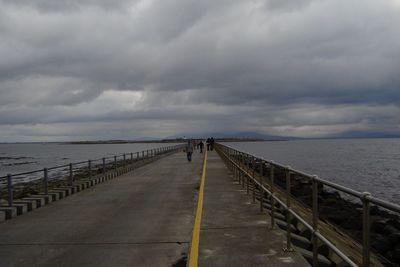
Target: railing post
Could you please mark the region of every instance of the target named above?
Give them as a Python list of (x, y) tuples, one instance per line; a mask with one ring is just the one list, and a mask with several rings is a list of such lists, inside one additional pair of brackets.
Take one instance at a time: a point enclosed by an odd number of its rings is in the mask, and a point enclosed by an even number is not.
[(255, 180), (255, 172), (256, 166), (255, 161), (255, 157), (252, 156), (252, 180), (251, 178), (252, 186), (252, 200), (254, 204), (256, 202), (255, 189), (256, 185)]
[(239, 170), (237, 160), (237, 152), (235, 149), (234, 153), (235, 157), (234, 158), (234, 171), (235, 169), (234, 174), (234, 180), (239, 182), (240, 184), (239, 175)]
[(114, 169), (117, 170), (117, 156), (114, 156)]
[(247, 194), (249, 194), (249, 177), (248, 173), (249, 175), (250, 165), (249, 154), (246, 154), (246, 165), (247, 163), (246, 174), (247, 172), (246, 178)]
[(363, 259), (362, 266), (364, 267), (368, 267), (370, 264), (370, 200), (371, 194), (367, 192), (364, 192), (361, 201), (362, 199), (363, 207), (363, 255)]
[(123, 157), (123, 165), (125, 169), (126, 166), (126, 155), (124, 152)]
[[(241, 176), (242, 188), (244, 188), (245, 184), (245, 182), (244, 173), (242, 169), (240, 174)], [(241, 163), (243, 169), (244, 167), (244, 155), (241, 151)]]
[(46, 196), (48, 193), (48, 169), (46, 168), (43, 169), (44, 175), (44, 189)]
[(130, 153), (131, 157), (131, 164), (133, 164), (133, 153)]
[(9, 207), (13, 206), (13, 189), (12, 176), (11, 174), (7, 174), (7, 181), (8, 197), (8, 205)]
[(71, 162), (69, 165), (69, 185), (72, 186), (73, 184), (73, 166)]
[(259, 186), (260, 202), (260, 212), (263, 212), (264, 193), (263, 188), (263, 168), (264, 162), (262, 159), (260, 162), (260, 177), (259, 181), (260, 185)]
[(136, 161), (140, 160), (139, 159), (139, 155), (140, 157), (139, 152), (137, 152), (136, 155)]
[(274, 183), (274, 168), (273, 161), (271, 161), (270, 164), (270, 179), (271, 203), (271, 229), (274, 229), (275, 223), (275, 208)]
[(88, 160), (88, 164), (89, 174), (89, 179), (93, 178), (92, 177), (92, 167), (91, 160)]
[(145, 155), (145, 151), (142, 151), (142, 159), (144, 159)]
[(290, 211), (291, 203), (291, 199), (290, 195), (291, 191), (291, 167), (289, 166), (287, 166), (286, 171), (286, 200), (287, 212), (286, 216), (287, 226), (287, 244), (285, 249), (283, 251), (290, 252), (294, 251), (291, 244), (291, 215)]
[(319, 216), (318, 211), (318, 176), (314, 175), (313, 174), (312, 183), (312, 207), (313, 227), (312, 241), (313, 251), (313, 267), (318, 267), (318, 236), (317, 238), (316, 233), (318, 230), (318, 220)]
[(102, 161), (103, 174), (105, 174), (106, 170), (105, 158), (103, 156)]

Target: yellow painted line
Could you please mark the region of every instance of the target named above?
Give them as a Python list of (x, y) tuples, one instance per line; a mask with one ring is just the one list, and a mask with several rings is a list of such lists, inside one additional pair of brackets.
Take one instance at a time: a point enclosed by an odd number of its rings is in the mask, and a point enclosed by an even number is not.
[(203, 207), (204, 187), (206, 174), (207, 156), (207, 150), (205, 150), (205, 157), (204, 155), (202, 174), (199, 192), (197, 207), (195, 221), (192, 236), (188, 267), (197, 267), (198, 265), (198, 252), (199, 248), (200, 230), (202, 213)]

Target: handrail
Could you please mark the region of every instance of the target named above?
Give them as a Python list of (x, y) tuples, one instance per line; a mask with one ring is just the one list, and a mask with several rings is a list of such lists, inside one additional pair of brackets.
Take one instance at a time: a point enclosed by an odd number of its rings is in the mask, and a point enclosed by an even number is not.
[[(253, 184), (253, 200), (255, 200), (254, 189), (256, 184), (260, 191), (260, 195), (266, 193), (284, 209), (287, 210), (287, 249), (290, 250), (291, 236), (289, 224), (292, 222), (289, 217), (293, 216), (312, 232), (312, 241), (314, 248), (317, 244), (318, 240), (322, 242), (326, 245), (338, 256), (345, 262), (351, 266), (357, 266), (360, 264), (365, 267), (370, 265), (371, 260), (370, 245), (370, 205), (374, 204), (380, 207), (385, 208), (393, 212), (400, 212), (400, 206), (371, 196), (369, 192), (359, 192), (350, 188), (328, 181), (279, 163), (252, 155), (251, 153), (241, 151), (227, 145), (216, 143), (216, 149), (225, 159), (234, 173), (234, 176), (238, 175), (240, 183), (241, 176), (244, 184), (243, 176), (250, 180)], [(363, 205), (362, 210), (362, 215), (363, 235), (360, 255), (361, 261), (357, 263), (337, 247), (325, 236), (321, 233), (318, 223), (318, 183), (355, 197), (359, 199)], [(290, 190), (290, 186), (291, 174), (296, 174), (308, 179), (312, 182), (312, 203), (311, 214), (313, 222), (310, 223), (291, 208), (292, 196)], [(281, 188), (282, 196), (285, 199), (281, 199), (275, 194), (274, 169), (278, 168), (286, 173), (286, 188)], [(267, 163), (271, 170), (270, 177), (270, 181), (267, 181), (268, 188), (263, 184), (262, 176), (265, 176), (261, 171), (263, 167), (260, 170), (259, 179), (256, 178), (255, 161), (263, 165)], [(313, 248), (313, 266), (318, 265), (318, 251)], [(272, 214), (275, 206), (271, 203)], [(271, 215), (271, 222), (273, 225), (274, 219)], [(252, 162), (251, 171), (249, 166), (250, 162)], [(374, 257), (374, 264), (375, 262), (376, 257)], [(262, 201), (260, 196), (260, 203)]]
[[(57, 180), (57, 177), (49, 177), (49, 171), (60, 169), (65, 172), (61, 176), (61, 181), (66, 178), (69, 186), (71, 186), (77, 173), (74, 176), (74, 171), (79, 170), (78, 174), (83, 172), (87, 172), (90, 179), (93, 172), (97, 170), (104, 174), (106, 173), (107, 169), (116, 170), (121, 164), (125, 167), (128, 161), (132, 164), (140, 160), (144, 160), (152, 158), (158, 155), (169, 153), (182, 148), (183, 144), (176, 144), (178, 145), (173, 145), (154, 148), (138, 151), (128, 153), (118, 154), (97, 159), (77, 162), (72, 162), (67, 164), (25, 172), (10, 174), (0, 177), (0, 182), (5, 181), (7, 187), (6, 188), (8, 206), (12, 206), (14, 199), (14, 186), (18, 185), (24, 188), (28, 187), (28, 184), (34, 181), (43, 180), (44, 193), (47, 194), (48, 190), (49, 180)], [(24, 179), (24, 175), (29, 175), (41, 172), (42, 177), (34, 178), (26, 182), (13, 183)], [(0, 200), (2, 197), (2, 191), (1, 187), (2, 183), (0, 183)], [(86, 163), (88, 165), (81, 166)], [(93, 164), (93, 163), (98, 162), (100, 163)], [(97, 167), (94, 170), (93, 167)]]

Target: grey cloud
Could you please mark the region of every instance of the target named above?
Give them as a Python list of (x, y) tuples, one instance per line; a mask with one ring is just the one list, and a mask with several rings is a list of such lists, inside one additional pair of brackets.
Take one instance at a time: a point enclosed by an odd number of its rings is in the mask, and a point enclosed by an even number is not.
[[(198, 122), (212, 120), (203, 127), (216, 128), (221, 127), (230, 128), (237, 120), (236, 127), (251, 128), (266, 132), (292, 127), (294, 135), (301, 126), (311, 133), (314, 126), (327, 126), (326, 131), (345, 130), (353, 124), (359, 127), (386, 127), (390, 125), (398, 132), (397, 108), (388, 110), (386, 115), (376, 111), (386, 106), (399, 106), (400, 100), (399, 86), (400, 52), (399, 46), (400, 6), (393, 1), (379, 2), (372, 0), (335, 1), (327, 0), (278, 1), (274, 0), (234, 1), (182, 1), (178, 0), (158, 1), (4, 1), (0, 2), (0, 106), (0, 134), (2, 125), (45, 124), (101, 123), (121, 121), (149, 121), (160, 123), (167, 120), (174, 125), (185, 124), (191, 117)], [(138, 106), (122, 111), (116, 102), (112, 108), (105, 102), (96, 102), (107, 90), (143, 92), (145, 96)], [(310, 116), (317, 105), (321, 108), (323, 116)], [(154, 129), (151, 123), (142, 123), (143, 127)], [(336, 107), (346, 107), (346, 115)], [(359, 107), (371, 107), (361, 112)], [(207, 106), (207, 110), (201, 110), (201, 105)]]
[(119, 9), (125, 7), (129, 4), (133, 4), (141, 0), (90, 0), (73, 0), (63, 1), (41, 0), (37, 0), (33, 1), (27, 0), (1, 0), (0, 3), (10, 5), (22, 7), (28, 6), (34, 8), (43, 12), (71, 12), (76, 11), (83, 7), (98, 7), (106, 9)]

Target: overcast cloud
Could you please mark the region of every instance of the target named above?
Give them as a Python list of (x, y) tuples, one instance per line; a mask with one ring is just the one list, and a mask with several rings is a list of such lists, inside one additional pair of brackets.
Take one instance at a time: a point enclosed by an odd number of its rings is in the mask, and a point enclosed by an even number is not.
[(362, 131), (400, 134), (400, 0), (224, 0), (218, 1), (162, 0), (0, 0), (0, 141), (39, 141), (117, 139), (131, 139), (145, 137), (167, 137), (182, 134), (211, 132), (250, 131), (276, 135), (318, 137), (350, 131)]

